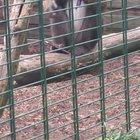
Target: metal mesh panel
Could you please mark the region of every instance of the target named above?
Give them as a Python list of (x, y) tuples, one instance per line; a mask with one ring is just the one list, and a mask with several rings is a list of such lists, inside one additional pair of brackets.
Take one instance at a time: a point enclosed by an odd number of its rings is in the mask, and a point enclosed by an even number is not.
[[(0, 140), (23, 140), (27, 139), (32, 140), (86, 140), (101, 139), (105, 140), (111, 138), (115, 140), (114, 132), (117, 136), (121, 133), (125, 134), (132, 133), (140, 129), (140, 110), (140, 101), (140, 60), (140, 56), (139, 52), (140, 48), (140, 30), (138, 22), (140, 21), (140, 2), (136, 0), (132, 2), (128, 0), (99, 0), (67, 1), (67, 7), (60, 7), (52, 11), (51, 7), (54, 1), (32, 0), (4, 0), (0, 2), (0, 9), (1, 13), (0, 18), (0, 90)], [(79, 29), (84, 26), (84, 21), (89, 19), (96, 21), (96, 26), (86, 28), (79, 30), (75, 30), (76, 21)], [(96, 30), (98, 34), (90, 40), (86, 38), (76, 42), (76, 38), (81, 37), (82, 33), (87, 35)], [(86, 9), (86, 14), (81, 18), (75, 19), (75, 12), (80, 8)], [(64, 30), (67, 24), (67, 32), (64, 32), (58, 36), (52, 33), (52, 29), (57, 27), (57, 31)], [(77, 56), (75, 52), (83, 46), (87, 46), (85, 50), (89, 50), (82, 54)], [(68, 40), (65, 44), (56, 44), (55, 38)], [(85, 8), (94, 6), (95, 14), (87, 14), (88, 9)], [(62, 13), (67, 15), (64, 20), (60, 19)], [(54, 15), (58, 22), (51, 23)], [(94, 47), (90, 44), (95, 43)], [(93, 47), (90, 51), (89, 46)]]

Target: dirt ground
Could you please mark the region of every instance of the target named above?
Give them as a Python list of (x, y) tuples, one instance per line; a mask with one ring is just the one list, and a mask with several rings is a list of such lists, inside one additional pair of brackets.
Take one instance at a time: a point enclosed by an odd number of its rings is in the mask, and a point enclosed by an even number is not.
[[(16, 128), (17, 140), (24, 140), (28, 139), (43, 140), (44, 126), (43, 112), (42, 97), (41, 86), (34, 86), (30, 87), (26, 87), (19, 89), (15, 89), (14, 95), (15, 99), (15, 122)], [(57, 83), (48, 84), (47, 88), (48, 118), (49, 126), (49, 130), (50, 140), (58, 140), (65, 139), (72, 140), (74, 139), (73, 120), (73, 114), (72, 91), (71, 80)], [(77, 91), (79, 125), (79, 130), (80, 140), (86, 140), (91, 139), (97, 136), (101, 135), (101, 118), (100, 116), (101, 112), (100, 89), (100, 84), (98, 76), (93, 76), (90, 74), (77, 77)], [(119, 58), (111, 61), (106, 61), (104, 65), (104, 80), (105, 105), (106, 121), (105, 125), (108, 131), (115, 129), (124, 130), (126, 122), (125, 107), (125, 91), (123, 62), (123, 58)], [(134, 129), (140, 128), (140, 53), (137, 52), (130, 55), (129, 58), (129, 86), (131, 117), (131, 127), (134, 131)], [(8, 109), (4, 113), (4, 115), (0, 121), (0, 140), (10, 140), (10, 121)]]

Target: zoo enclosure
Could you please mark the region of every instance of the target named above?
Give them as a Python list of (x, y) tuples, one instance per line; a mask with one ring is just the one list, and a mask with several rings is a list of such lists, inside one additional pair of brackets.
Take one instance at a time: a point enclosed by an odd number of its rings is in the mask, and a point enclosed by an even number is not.
[[(4, 0), (4, 5), (0, 7), (2, 8), (4, 13), (4, 19), (0, 21), (4, 26), (4, 32), (1, 33), (1, 38), (5, 38), (5, 42), (2, 47), (1, 56), (1, 87), (0, 99), (1, 109), (0, 109), (2, 118), (0, 122), (1, 126), (0, 130), (4, 134), (1, 134), (0, 138), (4, 139), (8, 138), (13, 140), (18, 139), (57, 139), (54, 135), (59, 133), (57, 132), (62, 132), (62, 136), (57, 135), (59, 139), (93, 139), (101, 137), (104, 139), (111, 129), (109, 123), (112, 120), (116, 121), (116, 119), (122, 116), (124, 122), (112, 129), (116, 130), (121, 129), (128, 131), (130, 131), (134, 123), (139, 119), (136, 116), (132, 117), (135, 112), (140, 113), (139, 109), (134, 110), (131, 106), (133, 102), (134, 98), (139, 99), (139, 87), (139, 72), (133, 73), (130, 74), (129, 69), (138, 65), (139, 61), (129, 63), (129, 56), (137, 56), (139, 59), (139, 44), (140, 40), (139, 35), (132, 37), (131, 36), (136, 34), (140, 30), (139, 28), (128, 31), (129, 26), (131, 27), (136, 20), (139, 21), (140, 17), (129, 17), (129, 12), (133, 9), (139, 12), (140, 5), (137, 0), (132, 7), (131, 2), (123, 0), (118, 2), (122, 7), (114, 9), (115, 1), (98, 1), (99, 9), (99, 14), (93, 15), (93, 19), (96, 15), (101, 23), (97, 26), (99, 35), (98, 39), (99, 41), (96, 46), (96, 49), (88, 53), (78, 57), (74, 56), (74, 48), (77, 44), (72, 41), (71, 46), (65, 46), (72, 48), (71, 55), (53, 53), (53, 50), (48, 50), (48, 46), (52, 45), (49, 41), (54, 37), (49, 37), (49, 30), (51, 25), (48, 23), (44, 23), (48, 20), (43, 18), (49, 13), (47, 11), (43, 12), (43, 1), (20, 1), (14, 1), (15, 7), (20, 6), (24, 2), (24, 6), (22, 8), (26, 7), (27, 13), (20, 11), (18, 17), (15, 18), (9, 11), (14, 5), (10, 4), (8, 0)], [(33, 110), (27, 110), (23, 113), (18, 110), (18, 105), (28, 102), (38, 99), (41, 101), (42, 97), (42, 104)], [(18, 92), (27, 87), (25, 91), (32, 86), (41, 85), (40, 91), (37, 95), (29, 97), (19, 97)], [(92, 80), (98, 82), (97, 87), (78, 92), (78, 86), (83, 83), (87, 82)], [(105, 38), (113, 38), (118, 35), (121, 39), (120, 43), (108, 47), (106, 52), (104, 42)], [(71, 79), (67, 85), (51, 90), (47, 88), (51, 82), (64, 80), (67, 79)], [(108, 28), (114, 29), (112, 28), (116, 25), (121, 29), (122, 33), (114, 34), (108, 36), (102, 37), (103, 29), (108, 30)], [(111, 69), (109, 71), (105, 71), (106, 63), (118, 61), (116, 60), (121, 58), (122, 63), (119, 68)], [(109, 83), (105, 80), (107, 75), (117, 72), (120, 71), (123, 73), (121, 79), (113, 80)], [(65, 88), (70, 88), (68, 95), (56, 100), (49, 96), (55, 92), (60, 91), (59, 96)], [(119, 81), (121, 84), (121, 90), (111, 94), (107, 94), (106, 87), (119, 84)], [(122, 110), (113, 116), (107, 117), (107, 112), (123, 103), (123, 112)], [(39, 114), (40, 117), (31, 124), (25, 123), (27, 125), (19, 125), (21, 118), (21, 122), (27, 118)], [(88, 96), (90, 93), (99, 95), (95, 99), (91, 99), (89, 103), (80, 102), (81, 96)], [(81, 108), (90, 107), (97, 103), (98, 107), (92, 110), (89, 115), (87, 114), (82, 117)], [(121, 95), (122, 99), (112, 105), (107, 103), (107, 101), (117, 95)], [(28, 28), (28, 20), (30, 19), (30, 22), (33, 17), (39, 19), (39, 25), (32, 28), (33, 24), (30, 24), (30, 28)], [(61, 117), (68, 117), (67, 121), (59, 125), (51, 125), (56, 121), (61, 122)], [(93, 74), (91, 76), (85, 79), (78, 79), (77, 75), (82, 75), (88, 73)], [(89, 127), (80, 126), (82, 123), (85, 124), (87, 117), (92, 118)], [(101, 7), (102, 3), (107, 3), (108, 11), (101, 13)], [(121, 18), (119, 21), (113, 21), (114, 13), (121, 13)], [(106, 17), (108, 16), (112, 17), (106, 22), (110, 22), (102, 24), (102, 17)], [(37, 12), (32, 14), (32, 5), (36, 3), (37, 5)], [(25, 136), (25, 132), (32, 128), (32, 130), (28, 136)], [(36, 128), (35, 127), (43, 129), (38, 133), (34, 133)], [(71, 25), (74, 22), (73, 17), (68, 21)], [(75, 33), (73, 29), (69, 34), (73, 37)], [(53, 114), (51, 108), (59, 108)], [(57, 107), (62, 105), (67, 107), (67, 103), (69, 107), (63, 110), (63, 107)], [(13, 25), (23, 25), (15, 29)], [(130, 84), (133, 78), (136, 79), (134, 83)], [(136, 97), (132, 97), (135, 90)], [(65, 129), (69, 129), (69, 133), (67, 134)], [(138, 123), (134, 128), (139, 128)], [(15, 56), (13, 52), (18, 53), (19, 54)], [(92, 72), (96, 72), (95, 77)], [(34, 62), (35, 66), (30, 65)], [(3, 109), (6, 110), (3, 115)], [(121, 48), (119, 52), (117, 48)], [(111, 55), (107, 53), (111, 51)], [(56, 92), (53, 96), (57, 96)], [(69, 8), (72, 12), (72, 7)], [(19, 68), (16, 70), (16, 65)], [(27, 21), (23, 22), (25, 18)], [(28, 46), (34, 46), (33, 48)]]

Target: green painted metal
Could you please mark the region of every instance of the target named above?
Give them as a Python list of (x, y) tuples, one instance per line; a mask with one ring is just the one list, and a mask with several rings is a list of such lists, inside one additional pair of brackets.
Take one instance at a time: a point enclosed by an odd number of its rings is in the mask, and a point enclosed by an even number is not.
[[(99, 139), (105, 140), (110, 128), (108, 126), (109, 121), (115, 120), (121, 116), (125, 116), (124, 123), (115, 127), (117, 130), (121, 128), (125, 127), (126, 131), (130, 132), (132, 127), (131, 104), (130, 91), (132, 88), (139, 87), (139, 83), (134, 85), (130, 85), (130, 79), (138, 75), (138, 73), (131, 75), (129, 71), (130, 67), (138, 63), (129, 64), (128, 57), (135, 53), (128, 53), (127, 47), (130, 42), (128, 42), (127, 34), (129, 18), (128, 17), (128, 5), (127, 0), (121, 0), (122, 9), (113, 9), (113, 0), (107, 1), (110, 5), (110, 13), (111, 21), (108, 25), (103, 23), (103, 17), (107, 12), (102, 13), (102, 3), (106, 2), (101, 0), (96, 1), (98, 8), (98, 14), (91, 16), (98, 19), (98, 26), (91, 28), (82, 30), (83, 32), (89, 30), (97, 28), (98, 30), (98, 63), (91, 63), (80, 68), (76, 68), (76, 63), (78, 58), (75, 54), (75, 48), (79, 45), (94, 41), (81, 42), (75, 45), (75, 33), (78, 32), (74, 30), (74, 16), (73, 1), (68, 1), (69, 8), (65, 9), (69, 15), (69, 20), (64, 22), (56, 23), (55, 25), (60, 24), (69, 23), (69, 33), (58, 36), (47, 37), (48, 41), (58, 37), (69, 36), (71, 44), (69, 46), (65, 46), (65, 49), (69, 49), (71, 51), (70, 60), (65, 60), (59, 63), (70, 62), (72, 66), (66, 71), (57, 75), (52, 76), (48, 75), (47, 71), (53, 64), (46, 65), (46, 61), (45, 42), (46, 40), (45, 32), (49, 30), (48, 27), (54, 25), (54, 24), (46, 24), (44, 16), (48, 14), (48, 11), (43, 11), (43, 0), (37, 0), (32, 2), (37, 4), (37, 12), (32, 15), (23, 18), (28, 18), (37, 17), (39, 21), (38, 26), (24, 30), (18, 32), (27, 32), (29, 33), (36, 30), (38, 31), (37, 40), (39, 47), (39, 51), (38, 55), (40, 56), (40, 67), (33, 71), (40, 70), (40, 80), (30, 84), (18, 87), (14, 86), (14, 79), (15, 75), (12, 74), (12, 64), (14, 63), (11, 59), (11, 53), (12, 49), (11, 42), (11, 37), (14, 33), (10, 31), (9, 6), (10, 8), (9, 0), (4, 0), (4, 6), (2, 7), (4, 10), (4, 18), (3, 22), (5, 22), (5, 33), (0, 36), (5, 36), (6, 50), (5, 48), (7, 59), (7, 69), (8, 73), (6, 78), (8, 79), (8, 83), (7, 90), (0, 94), (6, 94), (9, 100), (8, 104), (2, 108), (9, 109), (6, 112), (6, 117), (2, 120), (0, 120), (0, 133), (2, 130), (1, 126), (6, 126), (11, 129), (4, 130), (8, 132), (3, 135), (0, 135), (0, 140), (10, 139), (13, 140), (21, 140), (26, 138), (20, 137), (20, 133), (24, 132), (28, 133), (28, 129), (33, 128), (36, 130), (37, 125), (42, 133), (35, 131), (35, 133), (27, 139), (34, 140), (57, 140), (56, 135), (59, 136), (57, 131), (61, 130), (63, 134), (60, 134), (60, 140), (88, 140)], [(111, 25), (118, 24), (122, 24), (123, 42), (122, 42), (124, 51), (122, 56), (116, 57), (108, 60), (104, 60), (103, 55), (103, 49), (102, 36), (104, 32), (104, 28), (108, 27), (106, 26), (114, 27)], [(36, 85), (41, 85), (41, 92), (36, 95), (25, 99), (19, 100), (15, 98), (14, 93), (28, 87), (34, 86)], [(108, 116), (107, 113), (110, 110), (118, 106), (121, 103), (114, 103), (107, 106), (107, 101), (115, 96), (122, 94), (123, 92), (124, 98), (121, 102), (124, 106), (123, 111), (116, 115)], [(40, 99), (41, 97), (41, 106), (38, 107), (25, 113), (17, 113), (18, 105), (24, 104), (24, 102), (30, 102), (31, 100)], [(67, 75), (71, 78), (69, 84), (65, 85), (58, 86), (58, 88), (51, 89), (48, 81), (49, 81), (58, 77), (64, 77), (62, 76)], [(22, 118), (27, 118), (31, 115), (38, 112), (42, 112), (41, 118), (36, 121), (31, 124), (26, 125), (18, 128), (18, 121)], [(99, 72), (96, 76), (92, 76), (81, 80), (79, 80), (77, 74), (78, 72), (85, 73), (88, 71), (94, 71), (95, 65), (99, 65)], [(112, 74), (118, 71), (123, 71), (124, 77), (110, 82), (106, 84), (105, 78), (108, 74)], [(105, 67), (106, 63), (112, 61), (113, 64), (118, 59), (123, 59), (123, 66), (113, 69), (109, 71), (105, 71)], [(97, 80), (97, 87), (92, 86), (85, 91), (79, 92), (78, 86), (95, 79)], [(51, 94), (56, 93), (55, 97), (62, 91), (67, 88), (71, 89), (69, 96), (64, 98), (58, 97), (58, 101), (51, 99)], [(83, 117), (80, 113), (80, 111), (83, 107), (87, 108), (91, 105), (97, 105), (99, 109), (96, 109)], [(98, 98), (91, 101), (87, 103), (80, 103), (81, 97), (85, 95), (88, 97), (89, 94), (93, 93), (93, 98), (96, 91)], [(106, 89), (121, 82), (123, 87), (111, 94), (107, 94)], [(114, 22), (113, 17), (113, 11), (117, 11), (121, 12), (122, 20), (120, 21)], [(68, 102), (71, 107), (67, 110), (64, 109), (63, 111), (57, 110), (57, 107), (62, 105), (64, 102)], [(81, 129), (81, 125), (88, 119), (93, 117), (93, 121), (89, 122), (94, 124), (85, 126), (85, 129)], [(53, 125), (52, 120), (59, 121), (57, 122), (61, 124), (52, 128)], [(17, 46), (13, 47), (24, 47), (30, 44), (29, 43)], [(62, 123), (61, 119), (63, 117), (69, 122)], [(65, 133), (65, 128), (70, 128), (70, 133)], [(92, 52), (88, 53), (78, 57), (84, 57), (88, 55), (92, 54)], [(71, 113), (71, 121), (68, 120), (67, 115)], [(84, 135), (88, 134), (87, 139), (85, 139)], [(57, 112), (50, 113), (53, 109)], [(91, 132), (93, 134), (92, 136), (87, 132)], [(79, 2), (77, 6), (80, 6), (81, 1)], [(95, 122), (96, 117), (100, 117)], [(95, 133), (98, 128), (99, 133)], [(65, 108), (65, 104), (64, 104), (62, 108)], [(57, 49), (62, 51), (62, 48)], [(91, 17), (85, 17), (82, 19)], [(113, 28), (112, 30), (109, 32), (113, 32)], [(28, 123), (28, 121), (24, 124)]]
[(124, 84), (125, 95), (125, 99), (126, 115), (126, 128), (127, 132), (129, 132), (131, 127), (130, 118), (130, 102), (129, 87), (129, 70), (128, 61), (128, 57), (127, 42), (127, 35), (128, 23), (127, 18), (128, 20), (127, 11), (127, 1), (123, 0), (122, 1), (122, 18), (124, 22), (123, 23), (123, 30), (124, 28), (123, 35), (124, 51), (124, 82), (125, 86)]
[(102, 12), (101, 8), (101, 4), (102, 6), (101, 0), (99, 0), (99, 2), (97, 10), (99, 11), (98, 20), (99, 25), (98, 34), (100, 39), (98, 43), (99, 58), (100, 66), (100, 73), (99, 77), (100, 91), (100, 102), (101, 108), (100, 106), (101, 114), (101, 123), (102, 139), (104, 140), (106, 136), (106, 120), (105, 105), (105, 93), (104, 78), (104, 64), (103, 55), (103, 51), (102, 38), (103, 30), (102, 23), (103, 25), (101, 10)]
[(11, 38), (10, 22), (9, 19), (9, 2), (8, 0), (4, 0), (4, 5), (6, 5), (6, 7), (4, 9), (4, 15), (6, 22), (6, 28), (5, 26), (6, 33), (5, 37), (6, 43), (6, 49), (7, 65), (7, 73), (8, 83), (7, 88), (8, 92), (4, 94), (8, 94), (6, 95), (8, 99), (9, 111), (10, 121), (9, 119), (10, 123), (10, 128), (11, 134), (10, 132), (11, 138), (11, 140), (16, 140), (16, 133), (15, 118), (14, 100), (13, 82), (13, 78), (12, 65), (13, 63), (11, 57), (11, 51), (12, 51), (10, 38)]
[(72, 1), (70, 2), (69, 3), (70, 10), (69, 11), (70, 21), (71, 19), (70, 24), (71, 39), (70, 37), (71, 41), (71, 69), (72, 73), (71, 74), (72, 94), (73, 110), (73, 115), (74, 131), (74, 138), (75, 140), (79, 140), (79, 123), (78, 108), (78, 97), (77, 86), (76, 65), (75, 47), (76, 47), (74, 42), (75, 38), (74, 23), (73, 5), (73, 1)]
[(41, 81), (42, 89), (42, 98), (43, 110), (43, 114), (44, 130), (44, 138), (45, 140), (49, 140), (49, 131), (48, 116), (48, 104), (47, 89), (47, 81), (46, 76), (47, 78), (46, 70), (47, 72), (46, 66), (47, 68), (45, 61), (45, 55), (44, 40), (44, 32), (43, 28), (44, 24), (43, 13), (43, 1), (41, 0), (39, 2), (38, 0), (39, 9), (38, 7), (39, 21), (39, 32), (40, 48), (40, 52), (41, 68), (41, 75), (42, 83)]

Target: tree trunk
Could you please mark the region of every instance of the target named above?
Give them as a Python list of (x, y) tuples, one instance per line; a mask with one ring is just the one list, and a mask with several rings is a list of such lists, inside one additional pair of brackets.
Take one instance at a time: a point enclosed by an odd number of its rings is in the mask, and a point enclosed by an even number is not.
[[(71, 77), (71, 56), (67, 54), (55, 53), (46, 53), (45, 57), (46, 65), (47, 83), (61, 81), (61, 80), (65, 80)], [(21, 57), (22, 61), (20, 61), (19, 66), (17, 73), (17, 74), (14, 78), (18, 86), (29, 84), (41, 80), (40, 55), (21, 55)], [(124, 54), (124, 52), (123, 33), (116, 33), (108, 35), (107, 35), (103, 37), (103, 42), (102, 40), (103, 46), (103, 59), (105, 60), (113, 58)], [(95, 74), (97, 74), (99, 69), (97, 68), (96, 70), (98, 59), (98, 45), (96, 45), (96, 47), (89, 55), (82, 57), (76, 57), (77, 73), (77, 75), (90, 72), (95, 72)], [(130, 30), (128, 31), (127, 36), (127, 45), (128, 53), (131, 52), (135, 51), (140, 50), (140, 28), (135, 28), (137, 29)], [(92, 64), (95, 63), (95, 67), (90, 68), (83, 70), (82, 68), (80, 71), (80, 67), (81, 68)], [(63, 76), (57, 76), (55, 75), (60, 75), (63, 73), (68, 73)], [(55, 79), (50, 77), (55, 76)]]
[[(10, 37), (8, 37), (9, 41), (11, 37), (11, 42), (9, 46), (6, 43), (3, 47), (5, 48), (2, 50), (9, 49), (9, 52), (3, 51), (1, 56), (0, 63), (1, 64), (0, 69), (0, 79), (4, 79), (0, 81), (0, 117), (2, 116), (3, 112), (9, 98), (10, 96), (11, 98), (11, 93), (8, 93), (7, 90), (10, 84), (14, 84), (10, 81), (11, 79), (11, 75), (8, 74), (10, 70), (14, 76), (14, 74), (16, 74), (19, 63), (17, 60), (20, 58), (20, 47), (17, 46), (24, 44), (24, 42), (26, 38), (26, 34), (25, 32), (19, 33), (13, 33), (16, 32), (27, 29), (29, 19), (28, 18), (24, 18), (22, 17), (29, 16), (32, 11), (32, 3), (25, 4), (25, 5), (19, 3), (24, 3), (24, 0), (14, 0), (13, 4), (16, 4), (12, 8), (10, 16), (10, 32), (14, 34)], [(12, 60), (11, 64), (6, 63), (11, 61), (10, 60), (10, 58)], [(18, 19), (18, 18), (22, 18), (23, 19)], [(17, 20), (12, 20), (12, 19), (16, 19)], [(9, 80), (9, 78), (6, 77), (10, 77), (10, 80)], [(10, 57), (9, 58), (9, 59), (6, 58)], [(5, 47), (8, 46), (7, 48)], [(8, 69), (9, 66), (9, 71)], [(26, 3), (26, 0), (25, 1)], [(18, 5), (19, 4), (21, 5)], [(8, 15), (7, 16), (8, 18)]]

